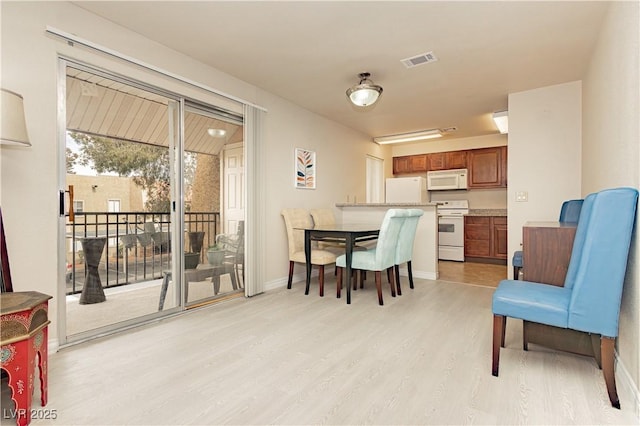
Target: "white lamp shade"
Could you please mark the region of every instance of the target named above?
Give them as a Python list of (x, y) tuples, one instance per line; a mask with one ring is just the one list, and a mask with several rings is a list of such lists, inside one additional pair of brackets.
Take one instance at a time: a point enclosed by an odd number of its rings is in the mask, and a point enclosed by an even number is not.
[(5, 89), (0, 89), (1, 93), (0, 143), (5, 144), (14, 144), (31, 146), (27, 133), (22, 96)]

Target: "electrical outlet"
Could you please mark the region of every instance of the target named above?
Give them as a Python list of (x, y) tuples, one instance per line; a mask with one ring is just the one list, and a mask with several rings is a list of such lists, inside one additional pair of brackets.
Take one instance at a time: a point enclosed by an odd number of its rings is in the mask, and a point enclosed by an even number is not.
[(517, 191), (515, 194), (515, 201), (518, 202), (527, 202), (528, 200), (528, 193), (525, 191)]

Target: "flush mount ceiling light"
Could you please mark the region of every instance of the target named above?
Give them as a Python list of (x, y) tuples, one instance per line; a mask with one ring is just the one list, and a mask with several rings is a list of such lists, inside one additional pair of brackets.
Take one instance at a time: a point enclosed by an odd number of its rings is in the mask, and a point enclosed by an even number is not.
[(208, 134), (212, 137), (222, 137), (226, 135), (226, 130), (220, 129), (209, 128), (207, 131)]
[(505, 134), (508, 133), (508, 111), (501, 111), (497, 112), (493, 112), (493, 119), (495, 123), (496, 126), (501, 134)]
[(442, 133), (440, 129), (431, 129), (429, 130), (421, 131), (401, 134), (378, 137), (373, 138), (374, 142), (381, 144), (387, 144), (407, 142), (430, 139), (443, 137)]
[(365, 72), (359, 74), (360, 82), (346, 91), (346, 95), (354, 105), (361, 107), (369, 106), (375, 103), (384, 89), (380, 86), (374, 84), (369, 78), (371, 73)]

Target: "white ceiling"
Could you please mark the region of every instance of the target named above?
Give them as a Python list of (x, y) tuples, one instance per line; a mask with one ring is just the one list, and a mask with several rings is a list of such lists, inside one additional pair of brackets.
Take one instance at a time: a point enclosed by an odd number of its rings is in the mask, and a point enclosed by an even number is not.
[[(74, 3), (85, 9), (312, 111), (371, 136), (378, 136), (434, 128), (458, 127), (450, 139), (498, 133), (490, 119), (492, 111), (507, 110), (507, 94), (582, 79), (609, 2), (519, 2), (515, 1), (473, 2), (444, 1), (384, 2), (355, 1), (351, 2), (251, 2), (79, 1)], [(351, 106), (345, 95), (346, 89), (358, 82), (357, 74), (370, 71), (372, 80), (385, 88), (379, 102), (365, 111)], [(439, 61), (408, 69), (399, 60), (431, 51)]]

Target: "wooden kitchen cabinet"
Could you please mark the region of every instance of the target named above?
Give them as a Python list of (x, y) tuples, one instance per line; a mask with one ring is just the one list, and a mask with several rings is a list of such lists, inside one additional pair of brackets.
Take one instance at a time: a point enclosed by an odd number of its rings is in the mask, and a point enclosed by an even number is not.
[(468, 165), (468, 185), (469, 189), (478, 188), (498, 188), (507, 186), (507, 178), (506, 180), (507, 171), (506, 167), (507, 155), (506, 147), (492, 147), (490, 148), (476, 149), (468, 151), (467, 161)]
[(507, 218), (503, 216), (465, 216), (465, 224), (464, 229), (465, 239), (464, 244), (465, 260), (474, 261), (496, 261), (505, 262), (507, 258)]
[(491, 254), (491, 234), (490, 229), (491, 221), (491, 217), (466, 216), (464, 226), (464, 246), (465, 258), (470, 257), (488, 258)]
[(507, 218), (503, 216), (501, 217), (492, 217), (492, 257), (498, 259), (507, 259), (508, 250), (507, 247)]
[(404, 174), (420, 172), (427, 172), (427, 154), (419, 154), (417, 155), (411, 155), (407, 156), (393, 157), (393, 174)]
[(467, 150), (463, 151), (457, 151), (434, 153), (428, 154), (428, 171), (457, 169), (462, 169), (467, 167)]

